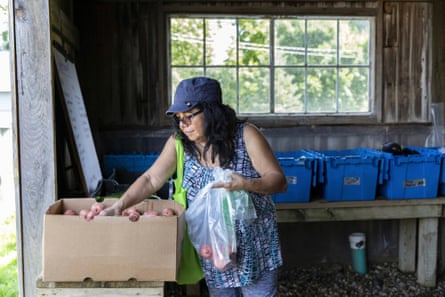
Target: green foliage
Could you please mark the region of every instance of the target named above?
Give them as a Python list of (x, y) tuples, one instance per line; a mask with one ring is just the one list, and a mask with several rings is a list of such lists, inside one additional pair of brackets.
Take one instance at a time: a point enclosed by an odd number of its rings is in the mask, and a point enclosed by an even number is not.
[(1, 37), (0, 42), (0, 50), (9, 50), (9, 34), (7, 26), (4, 28), (1, 23), (2, 18), (7, 19), (8, 8), (7, 4), (5, 5), (0, 4), (0, 33)]
[(240, 51), (239, 56), (241, 65), (269, 65), (269, 20), (249, 19), (238, 19), (239, 27), (239, 45)]
[(13, 216), (6, 219), (0, 226), (0, 297), (18, 297), (18, 282), (17, 259), (16, 245), (15, 224), (15, 217)]
[(202, 18), (171, 18), (171, 27), (170, 31), (172, 36), (171, 43), (171, 65), (203, 65), (203, 49), (204, 31), (203, 33), (204, 23)]

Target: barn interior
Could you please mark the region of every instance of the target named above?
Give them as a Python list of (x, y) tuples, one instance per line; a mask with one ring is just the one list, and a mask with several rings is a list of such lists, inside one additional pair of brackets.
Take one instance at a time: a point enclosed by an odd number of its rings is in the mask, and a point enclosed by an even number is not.
[[(243, 1), (239, 0), (229, 1), (144, 1), (80, 0), (76, 1), (52, 0), (51, 5), (51, 33), (53, 45), (71, 59), (76, 66), (80, 85), (98, 158), (102, 165), (104, 155), (159, 152), (171, 131), (171, 119), (164, 114), (171, 101), (172, 93), (169, 59), (170, 48), (168, 17), (173, 16), (205, 15), (288, 16), (368, 16), (373, 18), (375, 26), (372, 74), (374, 78), (372, 88), (374, 99), (371, 110), (366, 116), (332, 115), (281, 114), (270, 116), (240, 115), (245, 119), (259, 126), (274, 150), (283, 152), (302, 149), (323, 150), (337, 150), (363, 147), (377, 149), (389, 141), (412, 146), (423, 146), (432, 129), (431, 107), (443, 102), (445, 95), (445, 29), (444, 23), (445, 4), (441, 1), (370, 1)], [(347, 238), (350, 233), (358, 231), (365, 232), (368, 238), (368, 259), (372, 262), (398, 261), (399, 220), (358, 221), (280, 223), (285, 265), (292, 266), (319, 263), (350, 263), (350, 256)], [(56, 126), (58, 182), (58, 197), (84, 195), (72, 146), (72, 141), (62, 108), (63, 96), (60, 89), (55, 88), (57, 122)], [(130, 182), (127, 177), (121, 183)]]

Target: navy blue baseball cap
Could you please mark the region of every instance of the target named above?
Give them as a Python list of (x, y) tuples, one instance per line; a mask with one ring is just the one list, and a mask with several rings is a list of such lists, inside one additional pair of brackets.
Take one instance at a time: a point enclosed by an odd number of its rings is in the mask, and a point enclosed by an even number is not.
[(181, 81), (178, 85), (174, 97), (174, 102), (166, 112), (167, 115), (170, 115), (174, 113), (184, 112), (189, 110), (193, 108), (200, 103), (204, 102), (209, 103), (222, 103), (222, 94), (220, 85), (218, 81), (214, 79), (206, 77), (194, 77)]

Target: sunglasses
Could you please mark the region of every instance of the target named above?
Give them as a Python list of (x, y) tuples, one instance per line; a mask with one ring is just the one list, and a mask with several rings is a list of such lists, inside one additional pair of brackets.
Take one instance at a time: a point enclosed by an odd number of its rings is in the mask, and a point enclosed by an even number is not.
[(202, 110), (199, 110), (189, 115), (183, 116), (184, 117), (179, 117), (175, 115), (174, 114), (173, 118), (178, 125), (182, 122), (185, 125), (190, 125), (193, 118), (197, 115), (203, 112)]

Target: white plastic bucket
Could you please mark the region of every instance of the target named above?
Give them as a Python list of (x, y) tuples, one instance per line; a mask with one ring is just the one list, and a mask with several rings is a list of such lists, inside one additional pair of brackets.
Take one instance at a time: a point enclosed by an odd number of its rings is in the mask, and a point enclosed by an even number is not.
[(353, 233), (349, 235), (349, 240), (351, 249), (365, 249), (366, 245), (366, 237), (364, 233)]
[(367, 270), (366, 251), (366, 238), (364, 233), (354, 233), (350, 234), (349, 239), (351, 249), (352, 259), (352, 264), (353, 270), (359, 273), (360, 274), (366, 274)]

